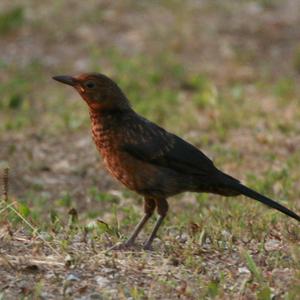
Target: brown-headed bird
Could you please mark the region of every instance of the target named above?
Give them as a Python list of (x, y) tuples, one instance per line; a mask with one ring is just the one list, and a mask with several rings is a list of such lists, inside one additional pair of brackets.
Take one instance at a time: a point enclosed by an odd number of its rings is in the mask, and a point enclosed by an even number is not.
[(211, 160), (197, 148), (184, 140), (137, 114), (132, 108), (126, 96), (114, 81), (102, 74), (96, 73), (88, 73), (74, 77), (70, 76), (56, 76), (52, 78), (75, 88), (88, 105), (92, 128), (93, 139), (103, 159), (105, 165), (110, 174), (127, 187), (144, 197), (144, 215), (126, 242), (114, 248), (116, 249), (125, 248), (133, 245), (137, 236), (156, 208), (159, 216), (151, 234), (144, 244), (144, 249), (150, 249), (153, 240), (168, 211), (168, 205), (167, 198), (185, 191), (214, 193), (225, 196), (232, 196), (243, 195), (261, 202), (270, 207), (274, 208), (295, 219), (300, 221), (300, 216), (278, 203), (245, 186), (238, 180), (217, 169)]

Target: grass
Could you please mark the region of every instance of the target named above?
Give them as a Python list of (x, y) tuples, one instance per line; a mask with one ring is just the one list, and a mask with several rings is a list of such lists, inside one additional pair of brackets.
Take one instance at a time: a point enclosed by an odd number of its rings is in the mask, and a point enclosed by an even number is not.
[[(142, 214), (142, 199), (111, 180), (103, 169), (89, 135), (89, 120), (86, 107), (75, 92), (52, 81), (51, 75), (74, 74), (84, 70), (99, 71), (114, 77), (139, 113), (189, 140), (214, 159), (216, 165), (262, 193), (274, 198), (290, 208), (299, 212), (299, 145), (297, 67), (297, 39), (290, 34), (283, 43), (274, 39), (271, 28), (266, 35), (253, 35), (257, 26), (269, 27), (262, 15), (266, 12), (277, 18), (282, 8), (277, 1), (244, 1), (238, 4), (206, 1), (202, 6), (188, 2), (185, 6), (173, 0), (150, 4), (125, 1), (120, 4), (74, 4), (71, 20), (64, 3), (57, 0), (54, 6), (32, 1), (15, 8), (5, 0), (5, 8), (0, 16), (0, 30), (2, 47), (0, 93), (0, 162), (10, 166), (9, 199), (0, 201), (0, 278), (0, 299), (36, 299), (41, 298), (68, 299), (84, 297), (110, 299), (270, 299), (274, 296), (280, 299), (298, 299), (300, 278), (299, 251), (300, 230), (296, 223), (279, 213), (243, 197), (227, 198), (205, 194), (198, 195), (187, 193), (170, 199), (170, 213), (154, 244), (155, 252), (135, 251), (107, 253), (107, 248), (127, 237)], [(254, 2), (261, 7), (254, 22), (249, 11)], [(142, 243), (151, 230), (153, 218), (137, 242)], [(280, 56), (271, 55), (274, 44)], [(228, 17), (232, 14), (243, 16), (243, 20)], [(290, 56), (283, 62), (287, 48)], [(24, 42), (22, 47), (11, 39)], [(260, 47), (266, 40), (269, 45)], [(156, 32), (162, 38), (157, 41)]]
[(25, 22), (24, 17), (24, 11), (22, 7), (16, 7), (14, 8), (9, 10), (1, 13), (0, 16), (0, 30), (1, 34), (7, 34), (16, 29), (17, 29), (22, 26), (23, 23)]

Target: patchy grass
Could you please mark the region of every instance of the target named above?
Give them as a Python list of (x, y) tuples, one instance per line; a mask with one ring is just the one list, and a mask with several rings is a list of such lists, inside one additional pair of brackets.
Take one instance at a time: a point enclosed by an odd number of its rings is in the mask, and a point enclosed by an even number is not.
[(13, 9), (3, 12), (0, 15), (0, 33), (3, 34), (8, 33), (22, 26), (23, 23), (25, 22), (24, 17), (24, 11), (22, 7), (14, 7)]
[[(8, 1), (3, 1), (0, 19), (1, 48), (0, 67), (0, 162), (10, 165), (9, 199), (0, 202), (0, 298), (49, 299), (255, 299), (297, 299), (300, 285), (299, 225), (279, 213), (243, 197), (227, 198), (204, 194), (198, 195), (188, 193), (170, 199), (170, 213), (154, 244), (154, 252), (145, 252), (138, 247), (134, 252), (105, 252), (112, 245), (126, 238), (142, 214), (142, 199), (115, 183), (104, 171), (89, 135), (89, 118), (84, 104), (73, 90), (61, 87), (51, 80), (51, 75), (74, 74), (84, 71), (100, 71), (115, 78), (138, 112), (201, 147), (221, 168), (257, 190), (278, 200), (299, 213), (299, 137), (299, 78), (297, 56), (299, 27), (289, 12), (300, 11), (294, 8), (295, 2), (265, 1), (188, 2), (166, 1), (154, 3), (129, 0), (120, 2), (103, 1), (99, 3), (74, 1), (72, 9), (64, 1), (56, 1), (54, 5), (30, 0), (16, 7)], [(151, 230), (153, 218), (137, 242), (142, 243)]]

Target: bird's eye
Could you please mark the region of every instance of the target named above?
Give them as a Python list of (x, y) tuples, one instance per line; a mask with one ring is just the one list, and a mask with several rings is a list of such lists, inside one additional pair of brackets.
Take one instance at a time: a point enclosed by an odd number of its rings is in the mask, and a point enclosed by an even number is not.
[(85, 86), (85, 87), (89, 88), (87, 89), (91, 89), (95, 88), (96, 84), (92, 81), (88, 81), (84, 84)]

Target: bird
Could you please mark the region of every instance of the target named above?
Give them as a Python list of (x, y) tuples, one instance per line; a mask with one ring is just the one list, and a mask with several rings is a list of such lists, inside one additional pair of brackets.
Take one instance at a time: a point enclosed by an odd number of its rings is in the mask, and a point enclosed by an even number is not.
[(126, 96), (119, 86), (109, 77), (100, 73), (84, 73), (77, 76), (62, 75), (52, 77), (57, 81), (72, 86), (80, 95), (87, 104), (90, 116), (92, 136), (95, 144), (102, 157), (104, 165), (110, 174), (129, 189), (144, 197), (144, 214), (126, 241), (113, 246), (113, 250), (127, 249), (134, 246), (137, 237), (156, 209), (158, 217), (149, 236), (143, 244), (143, 248), (147, 250), (152, 249), (152, 243), (167, 214), (169, 207), (167, 199), (177, 194), (188, 191), (199, 193), (210, 193), (225, 196), (235, 196), (242, 195), (260, 202), (287, 215), (300, 222), (300, 216), (286, 207), (248, 187), (235, 178), (223, 172), (216, 167), (211, 159), (206, 156), (202, 151), (188, 142), (147, 119), (135, 112)]

